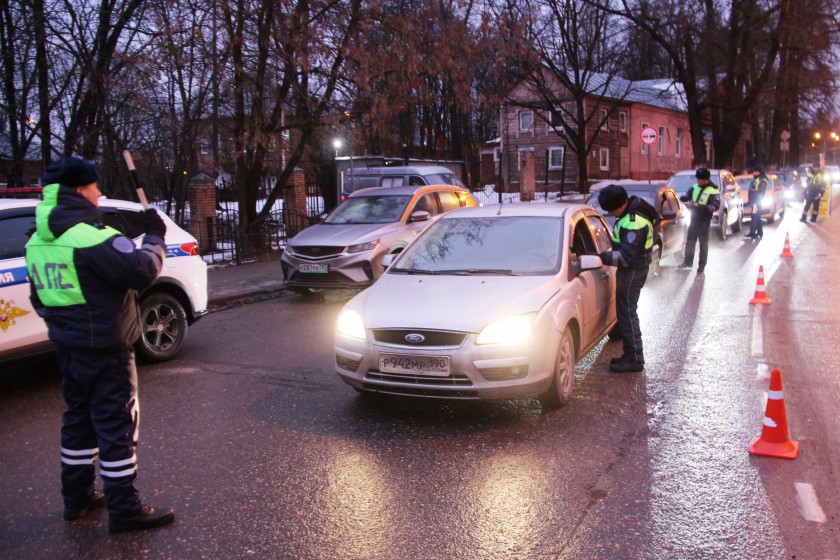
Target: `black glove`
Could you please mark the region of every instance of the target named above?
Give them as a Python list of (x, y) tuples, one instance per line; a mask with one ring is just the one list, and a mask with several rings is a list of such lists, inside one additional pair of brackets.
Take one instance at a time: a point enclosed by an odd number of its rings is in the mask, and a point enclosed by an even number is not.
[(162, 239), (164, 239), (166, 231), (166, 225), (155, 209), (151, 208), (145, 211), (145, 218), (144, 227), (145, 233), (156, 236)]
[(599, 254), (599, 255), (604, 265), (610, 265), (611, 261), (609, 260), (610, 256), (610, 252), (603, 252)]
[(688, 202), (690, 201), (690, 197), (687, 195), (683, 195), (680, 197), (680, 201), (684, 202)]

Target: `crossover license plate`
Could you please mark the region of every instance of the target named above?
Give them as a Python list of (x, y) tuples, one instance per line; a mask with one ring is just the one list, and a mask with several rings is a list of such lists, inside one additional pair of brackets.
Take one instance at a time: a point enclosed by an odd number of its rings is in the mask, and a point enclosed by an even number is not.
[(440, 376), (442, 377), (450, 375), (450, 358), (447, 356), (417, 356), (383, 353), (379, 353), (379, 368), (381, 372), (388, 373), (417, 375)]
[(299, 264), (299, 271), (303, 273), (316, 273), (325, 274), (329, 272), (329, 264)]

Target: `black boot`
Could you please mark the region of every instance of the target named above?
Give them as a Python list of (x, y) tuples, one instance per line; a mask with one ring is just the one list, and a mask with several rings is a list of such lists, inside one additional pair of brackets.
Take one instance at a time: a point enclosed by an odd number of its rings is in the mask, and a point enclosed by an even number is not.
[(143, 506), (140, 511), (132, 515), (124, 517), (111, 518), (109, 524), (109, 531), (115, 533), (136, 530), (145, 530), (160, 527), (168, 524), (174, 521), (175, 513), (171, 510), (157, 510), (149, 506)]
[(105, 505), (105, 495), (101, 492), (95, 491), (92, 495), (87, 503), (79, 507), (65, 506), (63, 515), (63, 519), (69, 521), (79, 519), (92, 510), (100, 508)]

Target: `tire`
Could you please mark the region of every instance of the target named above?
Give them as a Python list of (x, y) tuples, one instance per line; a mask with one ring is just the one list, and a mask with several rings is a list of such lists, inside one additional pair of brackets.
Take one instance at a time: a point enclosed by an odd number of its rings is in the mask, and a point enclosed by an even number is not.
[(188, 327), (186, 312), (180, 302), (174, 297), (168, 293), (158, 292), (146, 296), (140, 303), (140, 312), (141, 334), (135, 346), (136, 353), (144, 362), (155, 363), (172, 359), (179, 353), (183, 345)]
[(738, 218), (732, 226), (732, 231), (736, 234), (740, 232), (742, 228), (743, 218), (744, 217), (743, 210), (740, 210), (739, 213)]
[(655, 244), (651, 252), (651, 259), (652, 259), (650, 267), (649, 266), (648, 280), (652, 280), (660, 275), (661, 257), (662, 252), (662, 248), (659, 244)]
[(566, 328), (561, 335), (551, 384), (547, 392), (540, 396), (540, 400), (545, 407), (553, 408), (567, 404), (571, 398), (574, 380), (574, 372), (576, 360), (574, 340), (570, 331)]
[[(728, 224), (728, 216), (725, 212), (721, 217), (719, 227), (719, 233), (721, 240), (727, 240)], [(733, 231), (735, 231), (735, 227), (733, 224)], [(739, 227), (740, 230), (740, 224)]]
[(767, 219), (767, 223), (770, 224), (774, 223), (776, 221), (776, 217), (778, 209), (777, 208), (774, 203), (773, 211), (769, 218)]

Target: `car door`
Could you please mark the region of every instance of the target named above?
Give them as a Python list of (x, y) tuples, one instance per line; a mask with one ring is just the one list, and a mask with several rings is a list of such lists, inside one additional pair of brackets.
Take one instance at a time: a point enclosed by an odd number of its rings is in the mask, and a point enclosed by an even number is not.
[(30, 291), (25, 260), (25, 245), (35, 230), (35, 222), (34, 207), (10, 209), (0, 214), (0, 356), (4, 357), (48, 344), (47, 327), (35, 311), (29, 298)]
[(661, 224), (661, 235), (663, 247), (662, 254), (663, 258), (681, 250), (684, 247), (687, 233), (686, 217), (681, 207), (675, 192), (670, 189), (664, 189), (660, 191), (660, 215), (671, 213), (677, 217), (670, 219), (662, 219)]
[[(575, 275), (573, 281), (579, 284), (579, 304), (582, 310), (581, 347), (589, 347), (595, 338), (600, 338), (608, 321), (611, 311), (614, 307), (614, 276), (606, 265), (600, 269), (583, 271)], [(610, 248), (608, 227), (602, 217), (594, 214), (587, 216), (581, 211), (572, 219), (572, 241), (571, 252), (574, 260), (583, 255), (597, 255)], [(596, 239), (590, 220), (595, 224), (600, 243)], [(602, 247), (606, 238), (606, 249)]]
[(733, 224), (740, 220), (741, 214), (741, 208), (743, 204), (741, 189), (730, 172), (721, 172), (721, 198), (722, 196), (721, 206), (726, 208), (728, 223)]

